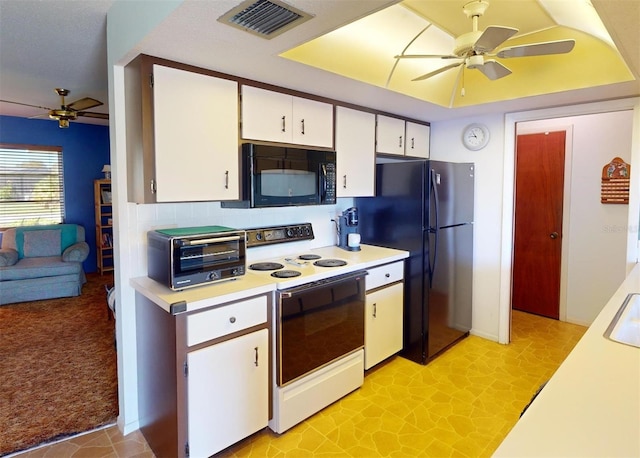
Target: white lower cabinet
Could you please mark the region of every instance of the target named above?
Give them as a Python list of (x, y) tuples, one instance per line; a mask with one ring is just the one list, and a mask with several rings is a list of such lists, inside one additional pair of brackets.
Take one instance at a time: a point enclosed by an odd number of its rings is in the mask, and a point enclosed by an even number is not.
[(256, 432), (267, 425), (269, 408), (268, 371), (269, 360), (268, 351), (268, 329), (263, 329), (188, 353), (187, 357), (188, 369), (187, 383), (188, 395), (188, 434), (189, 456), (198, 457), (209, 456)]
[[(137, 291), (136, 300), (138, 403), (140, 429), (155, 455), (181, 458), (210, 456), (268, 426), (270, 411), (270, 369), (271, 333), (269, 328), (272, 294), (264, 294), (208, 307), (198, 311), (170, 313)], [(178, 305), (186, 293), (177, 292), (175, 298)]]
[(403, 311), (404, 293), (403, 272), (403, 261), (371, 269), (367, 278), (367, 289), (365, 307), (365, 369), (369, 369), (389, 357), (399, 352), (403, 346)]

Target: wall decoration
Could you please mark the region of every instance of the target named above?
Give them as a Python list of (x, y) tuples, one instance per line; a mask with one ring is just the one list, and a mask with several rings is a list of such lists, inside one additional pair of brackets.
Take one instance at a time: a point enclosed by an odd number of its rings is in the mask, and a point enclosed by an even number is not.
[(602, 170), (601, 187), (601, 203), (606, 204), (628, 204), (629, 200), (630, 178), (630, 164), (625, 163), (620, 157), (615, 157), (612, 161), (604, 166)]

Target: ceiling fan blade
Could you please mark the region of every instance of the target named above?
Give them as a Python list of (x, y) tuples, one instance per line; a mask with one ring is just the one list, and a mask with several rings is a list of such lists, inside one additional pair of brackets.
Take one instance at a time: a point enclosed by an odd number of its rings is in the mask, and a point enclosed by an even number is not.
[(84, 112), (77, 112), (77, 115), (80, 116), (92, 118), (103, 119), (109, 120), (109, 115), (106, 113), (86, 112), (82, 111)]
[(47, 110), (51, 110), (51, 108), (39, 106), (28, 104), (17, 102), (10, 101), (6, 100), (0, 100), (0, 102), (2, 102), (14, 104), (31, 107), (36, 108), (44, 109)]
[(413, 81), (419, 81), (427, 79), (443, 72), (448, 70), (459, 66), (463, 64), (463, 62), (459, 62), (457, 63), (451, 64), (426, 74), (418, 77), (412, 80)]
[(393, 57), (396, 59), (400, 59), (407, 58), (413, 59), (418, 58), (430, 58), (453, 59), (457, 59), (461, 58), (459, 56), (451, 55), (440, 55), (420, 54), (405, 54), (401, 55), (397, 55)]
[(486, 60), (482, 66), (475, 67), (491, 80), (495, 80), (507, 76), (512, 73), (509, 69), (500, 63), (492, 59)]
[(523, 57), (556, 54), (561, 54), (570, 52), (574, 48), (575, 42), (572, 38), (567, 40), (562, 40), (536, 43), (518, 46), (515, 46), (501, 49), (495, 56), (502, 58)]
[(103, 103), (95, 99), (88, 97), (86, 97), (75, 101), (67, 105), (67, 107), (77, 111), (85, 110), (91, 108), (103, 105)]
[(499, 26), (488, 26), (475, 43), (473, 49), (478, 53), (485, 53), (491, 51), (518, 32), (518, 29), (514, 28)]
[(37, 119), (47, 117), (48, 119), (49, 115), (48, 113), (44, 113), (42, 114), (36, 115), (28, 117), (27, 119)]

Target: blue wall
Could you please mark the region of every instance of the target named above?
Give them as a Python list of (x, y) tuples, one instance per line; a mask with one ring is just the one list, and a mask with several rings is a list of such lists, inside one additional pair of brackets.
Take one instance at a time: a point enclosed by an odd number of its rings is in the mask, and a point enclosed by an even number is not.
[(85, 272), (97, 272), (94, 213), (93, 180), (103, 178), (102, 167), (110, 162), (109, 130), (107, 126), (101, 126), (72, 122), (68, 129), (60, 129), (57, 122), (50, 120), (38, 120), (6, 116), (0, 116), (0, 143), (59, 146), (63, 149), (66, 222), (84, 225), (86, 233), (86, 239), (91, 248), (89, 257), (84, 263)]

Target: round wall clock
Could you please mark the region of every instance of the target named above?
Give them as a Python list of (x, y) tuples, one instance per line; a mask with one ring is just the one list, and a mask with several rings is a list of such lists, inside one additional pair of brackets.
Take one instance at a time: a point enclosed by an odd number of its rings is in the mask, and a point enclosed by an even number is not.
[(483, 148), (487, 145), (490, 136), (489, 129), (484, 124), (474, 123), (469, 125), (463, 130), (462, 139), (463, 144), (467, 149), (475, 151)]

